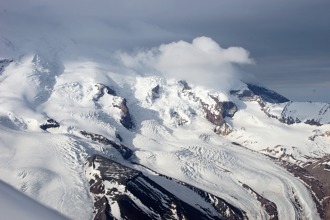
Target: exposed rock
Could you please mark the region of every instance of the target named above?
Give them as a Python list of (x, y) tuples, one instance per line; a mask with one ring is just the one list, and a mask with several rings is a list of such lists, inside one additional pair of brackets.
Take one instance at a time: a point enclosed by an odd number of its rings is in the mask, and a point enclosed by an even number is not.
[(46, 122), (41, 125), (40, 124), (40, 128), (43, 130), (46, 130), (50, 128), (55, 128), (60, 127), (59, 123), (53, 119), (52, 118), (48, 118)]
[(154, 87), (151, 91), (151, 96), (152, 100), (154, 100), (160, 97), (160, 86), (158, 85)]
[(257, 97), (252, 91), (248, 90), (242, 90), (244, 91), (238, 90), (232, 90), (231, 89), (230, 94), (233, 95), (237, 96), (240, 100), (245, 101), (255, 101)]
[[(243, 101), (257, 101), (261, 108), (261, 109), (268, 117), (278, 119), (280, 122), (288, 124), (288, 125), (296, 123), (300, 123), (302, 122), (298, 118), (294, 118), (290, 116), (285, 115), (286, 109), (286, 105), (283, 110), (281, 117), (278, 117), (270, 113), (268, 108), (267, 107), (267, 103), (282, 103), (289, 102), (290, 100), (279, 94), (274, 91), (258, 86), (251, 84), (247, 84), (247, 86), (249, 90), (231, 90), (230, 93), (231, 95), (235, 95)], [(318, 121), (311, 119), (313, 120), (308, 120), (305, 122), (306, 124), (317, 125), (321, 125)]]
[(222, 115), (221, 109), (217, 108), (218, 106), (212, 109), (209, 108), (209, 105), (201, 101), (205, 115), (206, 119), (212, 123), (213, 124), (217, 126), (221, 126), (226, 123)]
[[(304, 163), (300, 160), (298, 160), (291, 154), (293, 153), (287, 153), (287, 148), (281, 145), (277, 145), (273, 148), (266, 147), (268, 148), (261, 150), (261, 152), (265, 152), (266, 154), (279, 159), (283, 161), (292, 162), (293, 162), (296, 164), (300, 164)], [(291, 151), (295, 149), (295, 148), (293, 145), (290, 150)]]
[(170, 111), (172, 112), (170, 114), (171, 118), (175, 118), (176, 122), (176, 123), (178, 126), (182, 126), (188, 122), (188, 121), (180, 116), (178, 112), (174, 111)]
[(104, 196), (101, 197), (95, 196), (94, 199), (95, 200), (94, 205), (96, 212), (95, 217), (94, 215), (94, 220), (112, 220), (116, 219), (112, 216), (111, 211), (111, 209), (107, 198)]
[(187, 82), (182, 80), (178, 82), (182, 87), (183, 87), (181, 92), (190, 98), (194, 101), (200, 103), (203, 110), (205, 114), (205, 118), (210, 122), (215, 125), (214, 132), (215, 132), (220, 135), (227, 135), (232, 132), (232, 130), (231, 126), (226, 123), (225, 118), (226, 117), (233, 117), (237, 111), (238, 109), (234, 102), (229, 101), (225, 101), (223, 102), (218, 99), (220, 98), (210, 95), (210, 97), (214, 100), (215, 104), (214, 105), (210, 105), (205, 102), (200, 98), (195, 95), (191, 90), (191, 88), (187, 83)]
[(228, 117), (232, 118), (234, 116), (238, 109), (236, 105), (234, 105), (236, 104), (230, 101), (224, 101), (226, 102), (222, 102), (223, 108), (223, 117)]
[(183, 91), (187, 90), (191, 90), (192, 89), (185, 80), (182, 80), (178, 81), (178, 84), (183, 87), (182, 90)]
[(124, 159), (128, 159), (129, 158), (133, 155), (133, 151), (127, 147), (121, 144), (118, 144), (113, 141), (112, 141), (101, 135), (97, 134), (89, 133), (85, 131), (81, 131), (80, 133), (86, 137), (92, 139), (90, 140), (96, 141), (100, 143), (105, 145), (109, 145), (113, 147), (121, 154)]
[(225, 123), (224, 124), (220, 126), (216, 126), (214, 129), (214, 131), (216, 134), (225, 136), (229, 134), (233, 131), (231, 126), (229, 124)]
[[(320, 121), (327, 113), (330, 108), (329, 104), (324, 103), (324, 106), (321, 106), (317, 116), (315, 115), (316, 118), (301, 117), (297, 114), (291, 113), (291, 112), (296, 110), (291, 108), (297, 103), (289, 100), (283, 96), (271, 90), (258, 86), (251, 84), (247, 84), (248, 90), (231, 90), (229, 94), (236, 96), (243, 101), (256, 101), (260, 105), (261, 109), (268, 117), (277, 119), (281, 122), (289, 125), (303, 122), (310, 125), (321, 126), (324, 124), (329, 123), (326, 120), (321, 123)], [(273, 106), (268, 103), (277, 104), (286, 103), (284, 106), (280, 116), (272, 114), (270, 110)], [(305, 110), (297, 109), (301, 111), (300, 114)], [(278, 105), (279, 108), (282, 105)]]
[(309, 119), (305, 121), (305, 124), (313, 125), (320, 126), (322, 125), (320, 122), (314, 119)]
[[(314, 193), (315, 194), (322, 205), (325, 212), (325, 216), (324, 219), (330, 219), (330, 185), (329, 181), (330, 177), (330, 165), (330, 156), (328, 155), (318, 159), (314, 162), (305, 166), (304, 169), (306, 169), (317, 181), (311, 187)], [(323, 212), (319, 212), (320, 214)]]
[(261, 97), (263, 101), (270, 103), (282, 103), (287, 102), (290, 100), (285, 97), (281, 95), (274, 91), (267, 89), (266, 88), (251, 84), (247, 84), (248, 89), (254, 93), (252, 94), (254, 94)]
[(98, 89), (98, 93), (94, 96), (94, 101), (97, 101), (106, 94), (113, 95), (111, 96), (116, 96), (116, 92), (114, 90), (107, 86), (100, 83), (99, 83), (95, 85)]
[(297, 118), (295, 119), (291, 117), (287, 117), (283, 116), (279, 119), (280, 122), (285, 123), (289, 125), (297, 123), (298, 123), (302, 122)]
[(312, 136), (308, 137), (309, 140), (313, 141), (316, 139), (314, 138), (321, 137), (330, 137), (330, 131), (325, 131), (323, 134), (320, 130), (316, 129), (314, 130), (313, 131), (314, 134)]
[(96, 104), (98, 100), (106, 94), (113, 96), (113, 104), (112, 102), (113, 107), (119, 108), (120, 109), (122, 114), (120, 120), (120, 122), (125, 128), (130, 129), (134, 127), (129, 111), (129, 110), (126, 103), (126, 99), (118, 96), (117, 95), (115, 91), (109, 87), (100, 83), (99, 83), (95, 85), (98, 89), (98, 91), (96, 95), (95, 95), (93, 99)]
[(215, 101), (216, 104), (213, 109), (216, 110), (218, 110), (221, 114), (223, 118), (228, 117), (233, 117), (237, 111), (238, 110), (236, 104), (230, 101), (227, 101), (221, 102), (218, 97), (213, 96), (209, 96)]
[(122, 115), (120, 121), (120, 122), (125, 128), (130, 129), (134, 127), (134, 125), (131, 118), (128, 107), (127, 108), (126, 101), (126, 100), (127, 99), (118, 97), (113, 105), (113, 106), (118, 108), (122, 111)]
[[(86, 175), (89, 179), (91, 188), (89, 188), (95, 199), (94, 207), (96, 212), (95, 219), (111, 219), (115, 218), (132, 219), (221, 219), (247, 219), (245, 212), (233, 206), (222, 199), (202, 190), (185, 183), (178, 181), (166, 176), (158, 174), (159, 181), (150, 178), (141, 172), (98, 155), (88, 158), (86, 165)], [(175, 191), (175, 195), (170, 192), (167, 187), (175, 186), (179, 187), (187, 193), (192, 196), (201, 198), (201, 200), (194, 201), (195, 205), (192, 205), (180, 199), (180, 191)], [(117, 207), (116, 215), (112, 211), (112, 206)], [(208, 203), (207, 208), (204, 206)]]
[(215, 102), (216, 103), (213, 108), (210, 108), (209, 105), (208, 105), (201, 101), (203, 108), (204, 112), (206, 113), (206, 117), (209, 121), (215, 125), (214, 132), (220, 135), (227, 135), (232, 132), (232, 129), (230, 125), (226, 123), (225, 119), (223, 118), (228, 117), (233, 117), (234, 115), (237, 111), (237, 106), (232, 102), (231, 101), (221, 102), (217, 97), (211, 96), (211, 97)]

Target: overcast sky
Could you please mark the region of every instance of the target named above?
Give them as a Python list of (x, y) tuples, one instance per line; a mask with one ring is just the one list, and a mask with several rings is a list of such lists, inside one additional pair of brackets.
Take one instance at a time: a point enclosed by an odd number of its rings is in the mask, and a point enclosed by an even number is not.
[(253, 73), (261, 84), (276, 90), (291, 99), (301, 101), (305, 100), (330, 102), (330, 1), (324, 0), (275, 0), (209, 0), (205, 1), (185, 0), (131, 0), (127, 1), (101, 0), (73, 0), (69, 1), (59, 0), (55, 1), (35, 0), (3, 0), (0, 5), (0, 34), (2, 38), (12, 39), (16, 37), (35, 39), (45, 36), (51, 36), (60, 38), (64, 35), (79, 44), (99, 47), (106, 51), (113, 52), (117, 50), (133, 51), (137, 48), (146, 48), (157, 47), (161, 44), (182, 40), (190, 42), (195, 38), (201, 36), (206, 36), (211, 38), (223, 48), (239, 46), (248, 51), (255, 64), (241, 66), (242, 71)]

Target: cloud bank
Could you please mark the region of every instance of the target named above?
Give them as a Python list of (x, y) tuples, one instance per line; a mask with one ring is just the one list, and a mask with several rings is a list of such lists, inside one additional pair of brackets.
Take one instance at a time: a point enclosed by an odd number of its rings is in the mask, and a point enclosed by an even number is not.
[[(140, 0), (138, 5), (135, 1), (98, 0), (97, 2), (86, 0), (61, 0), (53, 1), (31, 0), (12, 0), (1, 2), (0, 13), (0, 55), (9, 55), (2, 47), (1, 42), (3, 38), (10, 40), (18, 48), (39, 45), (40, 39), (49, 39), (55, 49), (65, 45), (67, 52), (80, 50), (78, 54), (73, 54), (72, 58), (81, 57), (88, 58), (97, 56), (109, 60), (109, 55), (118, 49), (128, 51), (138, 47), (156, 47), (164, 42), (170, 42), (180, 39), (189, 41), (196, 36), (209, 36), (217, 42), (221, 42), (221, 47), (226, 48), (232, 45), (239, 45), (249, 50), (259, 65), (247, 65), (242, 68), (247, 72), (253, 73), (260, 83), (273, 89), (280, 88), (279, 92), (291, 99), (303, 101), (307, 99), (330, 102), (330, 88), (323, 83), (330, 82), (329, 72), (330, 40), (329, 12), (330, 1), (306, 1), (296, 0), (288, 1), (282, 0), (274, 1), (254, 0), (245, 1), (239, 0), (225, 1), (213, 0), (209, 2), (185, 0), (178, 1), (172, 0), (163, 1), (145, 0)], [(313, 86), (316, 90), (323, 87), (325, 92), (315, 96), (305, 93), (306, 86)], [(292, 93), (292, 87), (298, 88)]]
[(135, 52), (133, 55), (126, 52), (119, 52), (118, 54), (121, 61), (125, 66), (138, 72), (145, 73), (145, 72), (158, 73), (167, 78), (179, 80), (184, 79), (193, 84), (219, 89), (227, 90), (229, 89), (240, 81), (242, 77), (241, 73), (237, 69), (236, 65), (241, 64), (250, 64), (254, 62), (249, 56), (249, 52), (241, 47), (235, 47), (223, 48), (217, 43), (209, 37), (199, 37), (194, 39), (191, 43), (184, 41), (178, 41), (167, 44), (163, 44), (158, 47), (147, 50)]

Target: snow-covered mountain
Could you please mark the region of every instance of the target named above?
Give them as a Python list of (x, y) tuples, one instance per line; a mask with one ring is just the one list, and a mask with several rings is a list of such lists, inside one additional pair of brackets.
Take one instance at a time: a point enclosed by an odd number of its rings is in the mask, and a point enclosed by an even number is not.
[(87, 59), (65, 54), (47, 45), (40, 49), (31, 51), (12, 49), (14, 44), (6, 42), (6, 49), (13, 52), (1, 57), (0, 66), (0, 179), (11, 185), (43, 204), (56, 210), (69, 218), (78, 219), (329, 219), (330, 173), (330, 105), (325, 103), (293, 102), (275, 92), (255, 84), (240, 82), (233, 84), (230, 89), (211, 89), (185, 79), (175, 79), (162, 75), (129, 71), (115, 66), (103, 58)]

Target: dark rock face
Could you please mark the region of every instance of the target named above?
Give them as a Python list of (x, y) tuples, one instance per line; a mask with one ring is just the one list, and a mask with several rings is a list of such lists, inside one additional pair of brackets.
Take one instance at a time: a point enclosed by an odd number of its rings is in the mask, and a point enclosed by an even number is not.
[(306, 124), (320, 126), (322, 125), (320, 122), (314, 119), (309, 119), (311, 120), (306, 120), (305, 123)]
[(309, 140), (313, 141), (316, 139), (314, 138), (323, 137), (330, 137), (330, 131), (328, 131), (324, 132), (324, 133), (317, 129), (315, 130), (313, 130), (313, 132), (314, 134), (308, 138)]
[(225, 117), (233, 117), (237, 111), (237, 107), (234, 102), (228, 101), (222, 102), (216, 97), (211, 96), (211, 98), (215, 101), (216, 105), (212, 108), (208, 108), (210, 107), (201, 101), (204, 110), (206, 114), (206, 118), (212, 123), (217, 126), (214, 128), (214, 132), (221, 135), (227, 135), (232, 132), (232, 128), (225, 122)]
[(282, 103), (290, 101), (290, 100), (279, 94), (274, 91), (267, 89), (266, 88), (251, 84), (247, 84), (248, 90), (242, 90), (244, 91), (238, 90), (231, 90), (229, 94), (234, 95), (236, 96), (243, 101), (255, 101), (259, 100), (261, 104), (262, 103), (264, 102), (273, 103)]
[(185, 80), (182, 80), (178, 81), (178, 84), (183, 87), (183, 90), (191, 90), (192, 89)]
[(281, 122), (289, 125), (297, 123), (298, 123), (302, 122), (297, 118), (295, 119), (291, 117), (282, 116), (279, 120)]
[(106, 197), (104, 196), (95, 201), (94, 204), (95, 209), (99, 211), (95, 214), (94, 220), (112, 220), (116, 219), (112, 216), (110, 206), (108, 201)]
[(80, 133), (86, 137), (94, 141), (96, 141), (102, 144), (106, 145), (110, 145), (116, 149), (122, 156), (124, 159), (128, 159), (129, 158), (133, 155), (133, 151), (127, 147), (121, 144), (118, 144), (113, 141), (112, 141), (101, 135), (97, 134), (89, 133), (85, 131), (81, 131)]
[[(247, 219), (245, 213), (241, 210), (235, 207), (218, 197), (190, 185), (160, 174), (156, 177), (151, 178), (139, 171), (123, 165), (109, 159), (96, 155), (89, 157), (86, 166), (86, 174), (90, 179), (90, 191), (93, 193), (95, 202), (94, 207), (96, 212), (95, 219), (113, 219), (119, 216), (112, 212), (111, 207), (113, 206), (119, 208), (119, 213), (121, 218), (126, 219), (214, 219)], [(189, 204), (189, 202), (183, 200), (179, 193), (185, 193), (190, 195), (194, 198), (199, 197), (199, 201), (194, 201), (194, 205)], [(172, 186), (176, 186), (185, 191), (176, 190), (170, 193)]]
[[(330, 219), (330, 185), (329, 181), (330, 177), (330, 165), (329, 167), (330, 161), (330, 156), (326, 154), (326, 156), (317, 159), (316, 161), (309, 164), (305, 164), (304, 169), (305, 169), (313, 176), (314, 180), (309, 178), (309, 176), (308, 175), (305, 182), (310, 181), (309, 186), (313, 190), (313, 194), (315, 195), (322, 206), (323, 210), (319, 207), (318, 206), (319, 215), (325, 219)], [(330, 132), (327, 132), (326, 131), (325, 135), (327, 135), (326, 133), (330, 136)]]
[[(217, 126), (222, 126), (225, 122), (224, 117), (223, 119), (222, 112), (220, 110), (219, 106), (217, 106), (213, 109), (210, 110), (209, 107), (209, 105), (202, 102), (203, 109), (206, 115), (205, 114), (206, 119), (212, 123), (213, 124)], [(216, 111), (211, 111), (214, 110)]]
[(210, 105), (205, 102), (199, 97), (198, 97), (192, 92), (191, 88), (186, 81), (182, 80), (178, 82), (178, 84), (183, 87), (182, 88), (181, 92), (196, 102), (199, 102), (205, 114), (205, 118), (210, 122), (215, 125), (214, 132), (220, 135), (228, 135), (231, 131), (232, 133), (232, 129), (229, 124), (226, 123), (225, 118), (225, 117), (229, 117), (232, 118), (238, 110), (237, 106), (233, 102), (229, 101), (220, 101), (218, 97), (213, 96), (209, 96), (214, 100), (215, 104), (214, 105)]
[(127, 103), (126, 99), (124, 98), (118, 97), (116, 91), (115, 91), (109, 87), (100, 83), (99, 83), (95, 85), (98, 89), (98, 93), (95, 95), (93, 99), (96, 105), (98, 105), (98, 103), (97, 103), (101, 97), (102, 97), (106, 94), (113, 96), (113, 102), (114, 100), (113, 107), (119, 108), (121, 110), (122, 114), (120, 121), (120, 122), (125, 128), (130, 129), (134, 127), (130, 113), (126, 103)]
[(188, 121), (180, 116), (178, 112), (174, 111), (171, 111), (170, 116), (171, 114), (171, 118), (175, 118), (176, 120), (176, 122), (178, 126), (182, 126), (188, 122)]
[(55, 128), (60, 127), (59, 123), (53, 119), (52, 118), (48, 118), (50, 119), (47, 119), (47, 121), (41, 125), (40, 124), (40, 128), (43, 130), (46, 130), (50, 128)]
[(223, 108), (223, 117), (228, 117), (232, 118), (234, 116), (238, 109), (236, 105), (234, 105), (236, 104), (230, 101), (224, 101), (226, 102), (222, 102)]
[(160, 86), (158, 85), (154, 87), (151, 92), (151, 96), (152, 100), (154, 100), (160, 97)]
[(240, 100), (245, 101), (251, 101), (255, 100), (255, 95), (252, 91), (248, 90), (242, 90), (244, 91), (238, 90), (232, 90), (231, 89), (230, 94), (233, 95), (237, 96)]
[(95, 95), (94, 100), (95, 101), (97, 101), (106, 94), (107, 94), (111, 95), (116, 96), (116, 92), (114, 90), (107, 86), (100, 83), (99, 83), (95, 85), (98, 89), (99, 90), (97, 94)]
[(122, 101), (117, 104), (113, 104), (113, 106), (118, 108), (122, 111), (122, 115), (120, 121), (120, 122), (125, 128), (130, 129), (134, 127), (134, 125), (132, 121), (132, 119), (130, 115), (129, 110), (126, 104), (126, 99), (124, 98), (123, 97)]
[(258, 86), (251, 84), (247, 84), (249, 90), (253, 92), (253, 94), (254, 94), (261, 97), (263, 101), (271, 103), (281, 103), (288, 102), (289, 100), (283, 96), (279, 94), (274, 91), (267, 89), (263, 87)]

